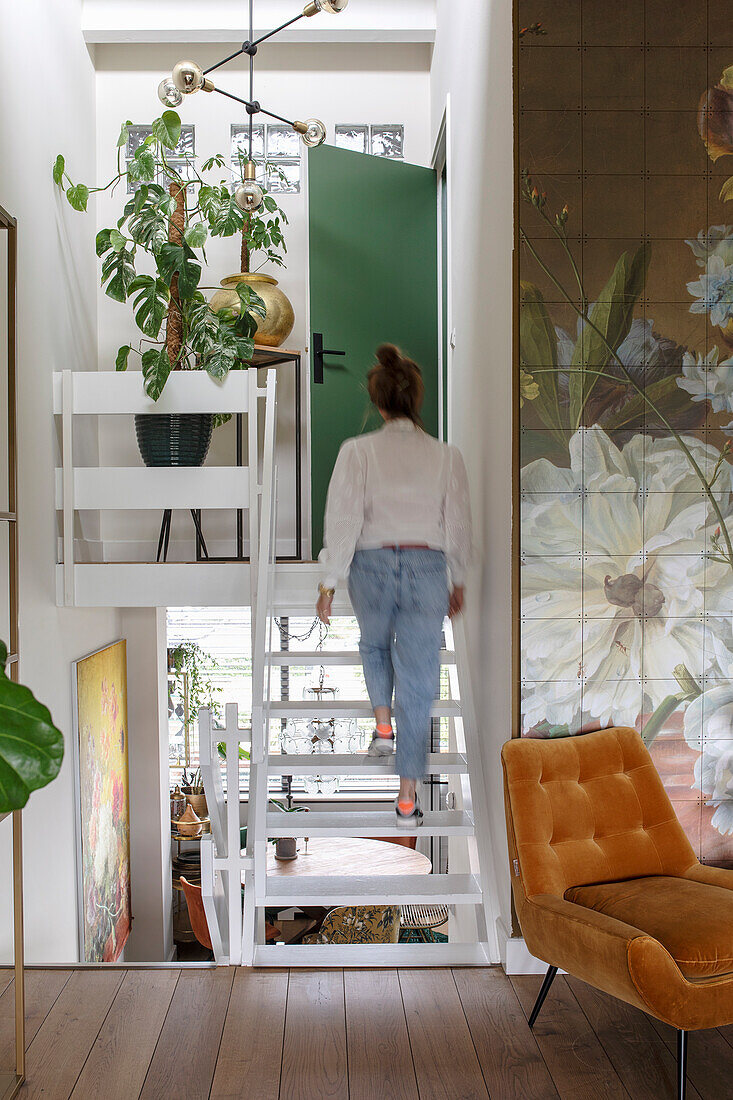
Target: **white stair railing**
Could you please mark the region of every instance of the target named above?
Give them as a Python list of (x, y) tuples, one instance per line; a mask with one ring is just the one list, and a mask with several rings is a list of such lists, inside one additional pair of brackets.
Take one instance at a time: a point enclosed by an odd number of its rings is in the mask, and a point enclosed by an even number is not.
[[(276, 471), (274, 462), (277, 401), (276, 374), (271, 368), (267, 375), (262, 456), (259, 460), (255, 431), (250, 433), (250, 470), (254, 472), (256, 486), (250, 511), (250, 566), (253, 597), (252, 634), (253, 670), (253, 709), (251, 730), (240, 729), (237, 704), (231, 703), (225, 706), (225, 728), (221, 730), (212, 726), (210, 711), (206, 707), (199, 710), (199, 754), (211, 825), (211, 835), (202, 837), (201, 847), (202, 895), (216, 960), (234, 965), (242, 962), (242, 945), (247, 927), (254, 942), (254, 883), (253, 879), (257, 788), (260, 773), (253, 763), (264, 755), (262, 736), (262, 699), (264, 690), (265, 610), (271, 596), (274, 553)], [(247, 847), (243, 854), (241, 847), (240, 784), (240, 746), (243, 741), (249, 745), (250, 765)], [(218, 746), (221, 742), (225, 747), (226, 769), (226, 795), (223, 787)], [(258, 392), (256, 370), (249, 373), (254, 390), (253, 409)], [(242, 904), (242, 884), (245, 898), (244, 912)], [(261, 481), (257, 475), (261, 467)]]

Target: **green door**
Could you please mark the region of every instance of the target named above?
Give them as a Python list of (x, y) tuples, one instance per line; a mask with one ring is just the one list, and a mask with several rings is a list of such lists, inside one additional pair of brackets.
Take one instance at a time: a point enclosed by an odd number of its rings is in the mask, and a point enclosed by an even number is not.
[[(379, 416), (370, 412), (365, 377), (373, 363), (376, 346), (385, 342), (396, 344), (422, 367), (426, 393), (422, 421), (433, 436), (438, 434), (438, 398), (437, 183), (433, 169), (326, 146), (308, 150), (310, 296), (310, 348), (312, 549), (315, 558), (322, 547), (324, 510), (328, 484), (339, 447), (345, 439), (380, 426)], [(322, 341), (322, 373), (314, 352)], [(329, 355), (329, 350), (345, 352), (343, 356)]]

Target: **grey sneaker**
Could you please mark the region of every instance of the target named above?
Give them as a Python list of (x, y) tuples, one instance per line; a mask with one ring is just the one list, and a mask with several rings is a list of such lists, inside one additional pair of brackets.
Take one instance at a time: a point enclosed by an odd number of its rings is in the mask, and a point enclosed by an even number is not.
[(409, 814), (404, 814), (399, 807), (399, 798), (395, 799), (396, 824), (398, 828), (405, 829), (413, 829), (422, 825), (423, 819), (423, 812), (420, 805), (419, 797), (416, 793), (413, 809)]
[(367, 750), (367, 755), (374, 757), (388, 756), (393, 754), (394, 750), (394, 736), (388, 737), (382, 737), (375, 731), (371, 742)]

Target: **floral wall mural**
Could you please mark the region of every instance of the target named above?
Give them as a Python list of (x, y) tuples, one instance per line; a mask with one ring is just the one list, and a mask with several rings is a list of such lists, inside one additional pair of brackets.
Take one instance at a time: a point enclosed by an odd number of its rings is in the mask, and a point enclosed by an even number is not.
[(649, 746), (678, 814), (702, 860), (733, 865), (733, 4), (727, 0), (620, 0), (610, 7), (595, 0), (524, 0), (519, 4), (518, 81), (519, 239), (518, 344), (522, 736), (565, 737), (616, 724), (636, 726)]

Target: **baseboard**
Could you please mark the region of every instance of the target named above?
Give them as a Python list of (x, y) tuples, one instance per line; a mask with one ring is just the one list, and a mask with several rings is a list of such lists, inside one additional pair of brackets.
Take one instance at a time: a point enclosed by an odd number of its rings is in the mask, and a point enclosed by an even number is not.
[(512, 936), (500, 916), (496, 922), (497, 936), (499, 943), (501, 965), (507, 975), (544, 975), (547, 970), (547, 964), (533, 956), (529, 951), (522, 937)]

